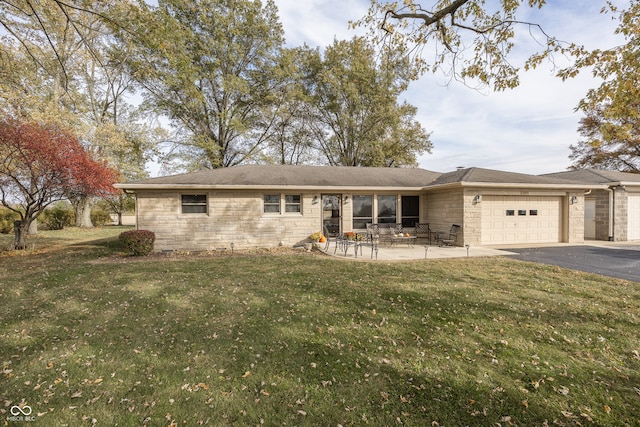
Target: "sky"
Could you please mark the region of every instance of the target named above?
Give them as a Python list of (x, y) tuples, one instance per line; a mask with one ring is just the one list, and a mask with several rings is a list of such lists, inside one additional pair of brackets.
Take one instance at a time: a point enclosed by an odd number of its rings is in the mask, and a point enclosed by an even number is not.
[[(418, 157), (419, 167), (438, 172), (448, 172), (460, 167), (477, 167), (532, 174), (539, 174), (564, 171), (571, 165), (569, 146), (580, 140), (577, 130), (582, 113), (574, 110), (588, 90), (597, 88), (601, 82), (592, 78), (588, 71), (565, 82), (554, 76), (553, 64), (544, 63), (535, 70), (521, 73), (519, 87), (504, 92), (478, 91), (457, 82), (447, 84), (447, 78), (441, 74), (427, 74), (411, 84), (405, 96), (407, 101), (418, 108), (417, 119), (431, 135), (432, 151)], [(311, 47), (324, 47), (333, 43), (334, 39), (349, 39), (359, 33), (348, 28), (348, 22), (357, 20), (366, 14), (370, 0), (275, 0), (284, 29), (287, 47), (299, 46), (305, 43)], [(616, 24), (609, 15), (599, 14), (605, 0), (554, 0), (539, 10), (527, 10), (523, 19), (541, 24), (546, 32), (562, 40), (576, 42), (590, 48), (609, 48), (621, 43), (620, 37), (614, 35)], [(536, 43), (525, 30), (517, 39), (514, 59), (523, 58), (535, 49)], [(568, 64), (561, 58), (556, 58), (557, 64)], [(617, 4), (625, 4), (624, 0), (613, 1)]]

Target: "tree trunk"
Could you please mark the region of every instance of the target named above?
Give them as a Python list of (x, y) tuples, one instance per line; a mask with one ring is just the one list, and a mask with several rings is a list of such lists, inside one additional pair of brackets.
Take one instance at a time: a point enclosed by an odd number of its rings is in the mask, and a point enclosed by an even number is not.
[(30, 235), (34, 235), (34, 236), (38, 234), (38, 223), (37, 219), (34, 219), (31, 223), (28, 230), (28, 234)]
[(93, 204), (93, 200), (89, 197), (82, 196), (74, 203), (75, 217), (75, 224), (77, 227), (88, 228), (93, 228), (94, 226), (92, 223), (90, 215), (91, 213), (91, 209)]
[(14, 241), (14, 249), (18, 250), (22, 250), (26, 249), (26, 237), (28, 233), (28, 223), (24, 221), (14, 221), (14, 232), (15, 236)]
[(122, 226), (122, 217), (123, 215), (121, 211), (117, 213), (118, 223), (117, 225), (120, 226)]

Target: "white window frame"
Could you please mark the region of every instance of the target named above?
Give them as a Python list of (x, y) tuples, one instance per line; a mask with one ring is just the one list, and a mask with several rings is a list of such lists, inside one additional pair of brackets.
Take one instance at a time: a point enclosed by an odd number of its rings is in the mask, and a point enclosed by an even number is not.
[[(285, 194), (284, 197), (285, 208), (284, 211), (285, 214), (302, 214), (302, 195), (300, 194)], [(287, 200), (290, 197), (296, 197), (298, 198), (298, 202), (291, 202)], [(291, 211), (290, 212), (289, 207), (297, 207), (297, 210)]]
[[(303, 209), (303, 195), (300, 193), (296, 194), (274, 193), (263, 193), (262, 198), (263, 205), (262, 210), (262, 214), (270, 216), (287, 215), (302, 215)], [(265, 198), (268, 196), (278, 196), (278, 203), (274, 202), (270, 203), (266, 203)], [(268, 212), (264, 209), (268, 206), (275, 206), (278, 205), (278, 212)], [(299, 202), (288, 202), (287, 199), (289, 197), (299, 197)], [(298, 207), (299, 210), (295, 211), (288, 211), (287, 209), (294, 206)]]
[[(280, 193), (264, 193), (262, 196), (262, 213), (265, 215), (280, 215), (282, 211), (282, 198)], [(277, 202), (267, 202), (267, 196), (273, 197), (277, 196), (278, 200)], [(267, 211), (267, 206), (273, 207), (277, 206), (278, 211)]]

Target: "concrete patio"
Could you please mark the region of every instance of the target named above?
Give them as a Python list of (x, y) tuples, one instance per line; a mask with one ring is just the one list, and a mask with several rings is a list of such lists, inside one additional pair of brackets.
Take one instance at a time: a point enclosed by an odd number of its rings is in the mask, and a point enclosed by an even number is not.
[(350, 247), (345, 255), (344, 251), (340, 251), (340, 247), (334, 254), (334, 245), (333, 242), (325, 253), (338, 258), (367, 261), (394, 261), (428, 259), (476, 257), (498, 256), (515, 255), (515, 253), (504, 250), (479, 246), (466, 248), (467, 247), (429, 245), (417, 243), (413, 246), (401, 245), (392, 245), (394, 246), (382, 245), (378, 245), (377, 258), (374, 250), (373, 254), (370, 246), (362, 246), (362, 254), (358, 251), (357, 258), (355, 255), (354, 248)]

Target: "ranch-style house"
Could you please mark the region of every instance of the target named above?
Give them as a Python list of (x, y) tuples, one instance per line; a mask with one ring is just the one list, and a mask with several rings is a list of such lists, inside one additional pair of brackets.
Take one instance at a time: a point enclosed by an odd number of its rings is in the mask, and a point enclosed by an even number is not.
[(367, 223), (395, 223), (407, 228), (428, 223), (432, 229), (444, 232), (453, 224), (461, 225), (455, 245), (510, 245), (540, 243), (581, 243), (588, 239), (623, 241), (640, 240), (640, 174), (590, 170), (579, 170), (539, 176), (478, 168), (466, 168), (447, 173), (440, 173), (417, 168), (388, 168), (264, 165), (245, 165), (115, 184), (119, 188), (136, 195), (136, 220), (138, 229), (152, 230), (156, 235), (155, 250), (214, 250), (233, 247), (240, 248), (295, 246), (308, 241), (309, 234), (327, 229), (332, 233), (365, 232)]

